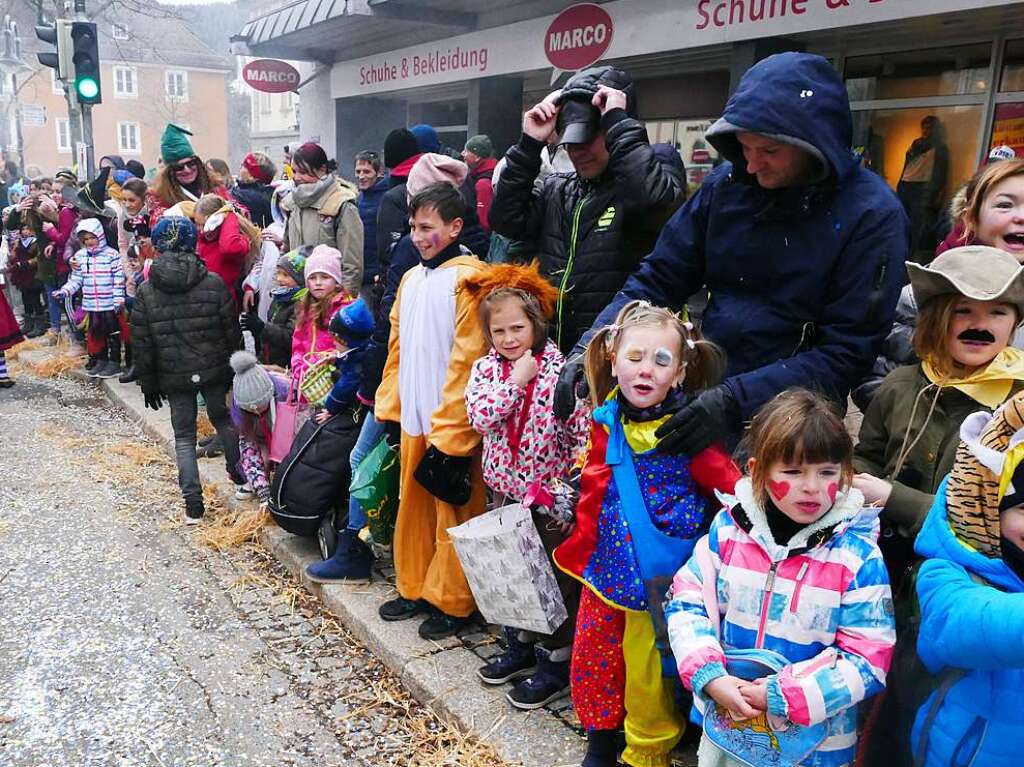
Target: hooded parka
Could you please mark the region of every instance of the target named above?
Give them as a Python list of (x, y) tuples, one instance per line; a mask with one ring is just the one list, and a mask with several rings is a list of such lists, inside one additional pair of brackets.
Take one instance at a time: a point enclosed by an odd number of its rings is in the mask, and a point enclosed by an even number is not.
[(284, 241), (286, 252), (305, 245), (314, 246), (324, 244), (336, 248), (341, 254), (341, 267), (344, 283), (343, 288), (352, 296), (357, 295), (362, 285), (363, 267), (363, 226), (356, 203), (358, 192), (354, 186), (329, 174), (316, 183), (299, 185), (283, 199), (281, 206), (287, 216)]
[[(669, 220), (651, 253), (593, 325), (610, 324), (621, 307), (632, 299), (646, 299), (657, 305), (679, 308), (704, 285), (711, 293), (703, 319), (703, 334), (726, 351), (726, 383), (745, 421), (776, 394), (794, 385), (813, 388), (840, 402), (869, 369), (889, 328), (904, 277), (909, 239), (908, 221), (899, 201), (880, 176), (860, 167), (852, 152), (852, 119), (844, 83), (826, 59), (808, 54), (786, 53), (766, 58), (748, 71), (728, 103), (723, 117), (708, 133), (708, 138), (728, 161), (711, 173), (696, 194)], [(747, 171), (737, 131), (756, 133), (798, 146), (817, 160), (821, 180), (777, 190), (763, 189)]]

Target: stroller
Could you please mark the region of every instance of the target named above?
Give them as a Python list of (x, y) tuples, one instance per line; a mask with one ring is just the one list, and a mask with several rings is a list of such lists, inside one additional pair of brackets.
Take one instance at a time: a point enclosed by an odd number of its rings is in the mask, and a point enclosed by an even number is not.
[(337, 544), (337, 531), (347, 522), (348, 492), (351, 476), (349, 457), (360, 433), (362, 412), (350, 409), (332, 417), (321, 425), (311, 418), (304, 424), (295, 438), (288, 454), (280, 464), (271, 484), (270, 515), (282, 529), (301, 537), (317, 537), (321, 555), (325, 560), (333, 554)]

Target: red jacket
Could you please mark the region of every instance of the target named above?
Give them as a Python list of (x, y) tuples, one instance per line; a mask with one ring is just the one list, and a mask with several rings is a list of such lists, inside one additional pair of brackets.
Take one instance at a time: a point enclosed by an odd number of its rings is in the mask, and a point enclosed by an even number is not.
[(477, 214), (484, 229), (489, 233), (491, 229), (488, 220), (489, 213), (494, 194), (492, 179), (494, 170), (498, 161), (493, 158), (483, 158), (471, 171), (476, 197)]
[(197, 254), (210, 271), (220, 276), (238, 305), (238, 288), (246, 258), (250, 252), (251, 242), (242, 232), (236, 214), (228, 211), (225, 215), (223, 223), (213, 232), (200, 232), (197, 243)]

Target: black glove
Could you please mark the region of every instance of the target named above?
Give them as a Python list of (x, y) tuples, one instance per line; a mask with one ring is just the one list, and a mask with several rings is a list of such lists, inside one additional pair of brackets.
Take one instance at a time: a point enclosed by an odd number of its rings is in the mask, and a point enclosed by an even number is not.
[(469, 502), (471, 491), (470, 475), (473, 459), (469, 456), (449, 456), (433, 446), (429, 446), (414, 473), (415, 479), (436, 498), (454, 506), (462, 506)]
[(560, 374), (555, 387), (553, 410), (556, 418), (564, 423), (569, 420), (575, 410), (577, 399), (585, 399), (589, 394), (589, 388), (586, 381), (584, 365), (584, 354), (579, 354), (566, 362)]
[(726, 440), (729, 434), (737, 430), (740, 424), (740, 413), (734, 397), (728, 387), (724, 384), (701, 392), (656, 431), (655, 436), (659, 438), (658, 449), (664, 453), (685, 455), (691, 458), (714, 443)]
[(265, 323), (255, 312), (246, 312), (241, 315), (240, 320), (241, 329), (250, 331), (254, 336), (260, 336)]
[(387, 441), (388, 445), (394, 449), (399, 449), (401, 437), (401, 428), (399, 422), (389, 421), (383, 421), (384, 437)]
[(143, 392), (145, 407), (153, 410), (158, 411), (162, 408), (165, 396), (158, 392), (147, 392)]

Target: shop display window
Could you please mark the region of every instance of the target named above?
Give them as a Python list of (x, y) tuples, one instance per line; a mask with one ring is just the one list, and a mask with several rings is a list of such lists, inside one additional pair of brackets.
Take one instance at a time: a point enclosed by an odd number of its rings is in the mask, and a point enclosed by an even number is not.
[(995, 109), (992, 132), (989, 144), (989, 150), (998, 146), (1009, 146), (1014, 150), (1018, 157), (1024, 157), (1024, 102), (998, 103)]
[(848, 93), (851, 101), (912, 98), (951, 95), (982, 94), (988, 92), (991, 44), (985, 43), (975, 45), (850, 57), (846, 59), (845, 74)]
[(865, 167), (879, 173), (899, 195), (910, 217), (915, 250), (928, 251), (934, 248), (936, 235), (942, 233), (950, 198), (977, 170), (978, 138), (984, 114), (983, 105), (854, 111), (854, 143)]
[(698, 186), (712, 169), (719, 153), (705, 140), (704, 135), (713, 123), (713, 119), (678, 119), (670, 120), (648, 121), (646, 126), (651, 143), (667, 143), (677, 147), (687, 169), (688, 183)]
[(1017, 92), (1024, 91), (1024, 40), (1011, 40), (1006, 43), (1004, 54), (1003, 66), (1001, 74), (999, 92)]

